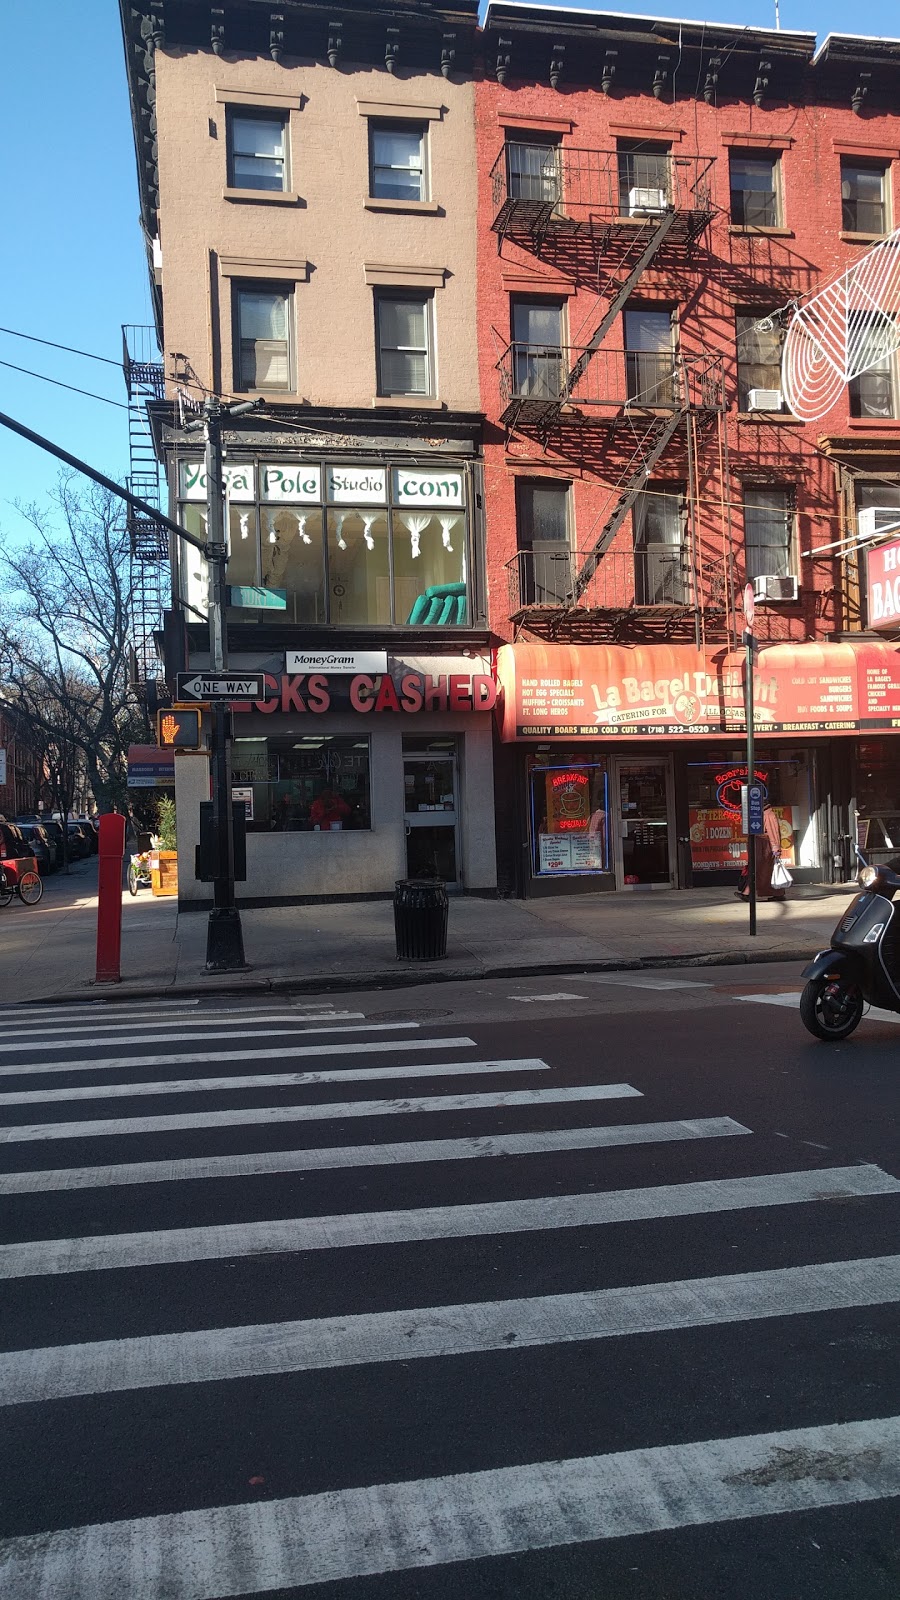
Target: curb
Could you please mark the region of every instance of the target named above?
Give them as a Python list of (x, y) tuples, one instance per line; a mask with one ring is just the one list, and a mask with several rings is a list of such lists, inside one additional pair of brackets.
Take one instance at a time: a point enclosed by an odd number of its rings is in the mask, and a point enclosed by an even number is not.
[[(164, 984), (125, 983), (106, 986), (86, 985), (84, 990), (42, 997), (27, 1004), (52, 1006), (131, 1002), (135, 1000), (285, 994), (323, 994), (423, 986), (427, 984), (557, 976), (671, 968), (693, 968), (809, 961), (818, 947), (798, 947), (714, 952), (710, 953), (650, 954), (641, 957), (600, 959), (579, 963), (499, 964), (474, 970), (470, 967), (439, 967), (431, 962), (411, 967), (393, 967), (359, 973), (264, 978), (211, 975), (194, 980)], [(18, 1009), (23, 1002), (14, 1000), (8, 1007)]]

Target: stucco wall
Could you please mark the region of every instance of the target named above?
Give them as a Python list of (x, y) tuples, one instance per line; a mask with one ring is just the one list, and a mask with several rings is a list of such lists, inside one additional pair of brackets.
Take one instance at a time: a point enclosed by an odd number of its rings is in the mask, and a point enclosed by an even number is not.
[[(274, 277), (292, 263), (309, 263), (308, 281), (297, 281), (295, 293), (296, 393), (276, 396), (323, 406), (371, 406), (376, 393), (373, 289), (366, 281), (366, 263), (394, 269), (434, 269), (443, 276), (443, 287), (434, 288), (437, 396), (449, 408), (477, 411), (479, 398), (475, 358), (476, 184), (472, 85), (432, 75), (393, 77), (383, 70), (270, 60), (217, 58), (211, 52), (156, 52), (156, 70), (165, 350), (186, 354), (202, 382), (227, 393), (233, 391), (229, 258), (271, 264)], [(226, 107), (216, 92), (277, 97), (290, 97), (291, 190), (299, 197), (289, 205), (261, 195), (251, 200), (226, 200)], [(380, 102), (387, 120), (394, 105), (426, 107), (432, 213), (368, 209), (368, 117), (359, 113), (359, 102)]]
[[(247, 882), (237, 885), (237, 899), (280, 899), (305, 896), (349, 896), (392, 891), (395, 880), (406, 875), (402, 729), (367, 729), (371, 734), (370, 791), (372, 828), (368, 831), (247, 833)], [(459, 736), (459, 820), (457, 834), (460, 851), (461, 886), (467, 891), (489, 891), (497, 887), (492, 770), (492, 716), (486, 712), (476, 719), (447, 715), (437, 719), (415, 718), (414, 733)], [(199, 802), (209, 798), (209, 767), (204, 756), (179, 756), (176, 761), (176, 792), (179, 862), (179, 902), (209, 902), (211, 888), (193, 878), (194, 850), (199, 838)], [(290, 719), (279, 717), (276, 730), (270, 717), (254, 714), (240, 717), (240, 736), (288, 735), (295, 730)], [(360, 718), (346, 715), (317, 719), (317, 733), (360, 734)]]

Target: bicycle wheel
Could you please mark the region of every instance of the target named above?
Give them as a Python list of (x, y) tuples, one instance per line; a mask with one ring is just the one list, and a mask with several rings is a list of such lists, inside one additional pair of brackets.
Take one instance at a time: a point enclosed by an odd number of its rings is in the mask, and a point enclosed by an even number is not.
[(6, 907), (11, 903), (13, 896), (13, 889), (4, 873), (0, 879), (0, 907)]
[(128, 888), (131, 895), (136, 896), (138, 892), (139, 882), (138, 869), (134, 864), (130, 864), (128, 870)]
[(43, 884), (38, 874), (33, 871), (27, 871), (21, 875), (16, 888), (22, 902), (29, 905), (37, 904), (41, 899), (43, 894)]

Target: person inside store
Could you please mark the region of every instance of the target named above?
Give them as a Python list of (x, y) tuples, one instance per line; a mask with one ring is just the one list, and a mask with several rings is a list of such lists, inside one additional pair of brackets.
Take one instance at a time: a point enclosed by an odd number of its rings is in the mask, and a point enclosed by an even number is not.
[(335, 828), (342, 828), (346, 820), (351, 814), (351, 808), (343, 798), (332, 790), (325, 788), (313, 802), (310, 808), (310, 819), (313, 829), (327, 830)]
[[(757, 898), (777, 902), (785, 900), (785, 889), (773, 886), (772, 877), (775, 864), (781, 860), (781, 834), (779, 818), (772, 805), (767, 803), (763, 812), (764, 833), (753, 837), (751, 842), (755, 849)], [(736, 896), (745, 901), (749, 899), (749, 886), (746, 867), (741, 875), (741, 884)]]

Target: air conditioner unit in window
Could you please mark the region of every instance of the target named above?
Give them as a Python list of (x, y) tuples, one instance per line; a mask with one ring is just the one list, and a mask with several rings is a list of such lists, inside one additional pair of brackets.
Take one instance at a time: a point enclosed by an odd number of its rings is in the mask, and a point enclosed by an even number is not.
[(755, 599), (763, 603), (770, 602), (789, 602), (796, 601), (798, 597), (798, 580), (796, 576), (761, 575), (753, 578), (753, 590)]
[(628, 208), (630, 216), (646, 215), (659, 215), (665, 213), (668, 208), (668, 201), (666, 192), (663, 188), (645, 187), (635, 187), (630, 189), (628, 197)]
[[(900, 533), (900, 503), (895, 507), (867, 507), (857, 511), (857, 536), (860, 541), (866, 542)], [(898, 501), (900, 501), (900, 489), (898, 489)]]
[(783, 396), (780, 390), (755, 388), (748, 391), (748, 411), (757, 411), (776, 412), (781, 410), (783, 405)]

